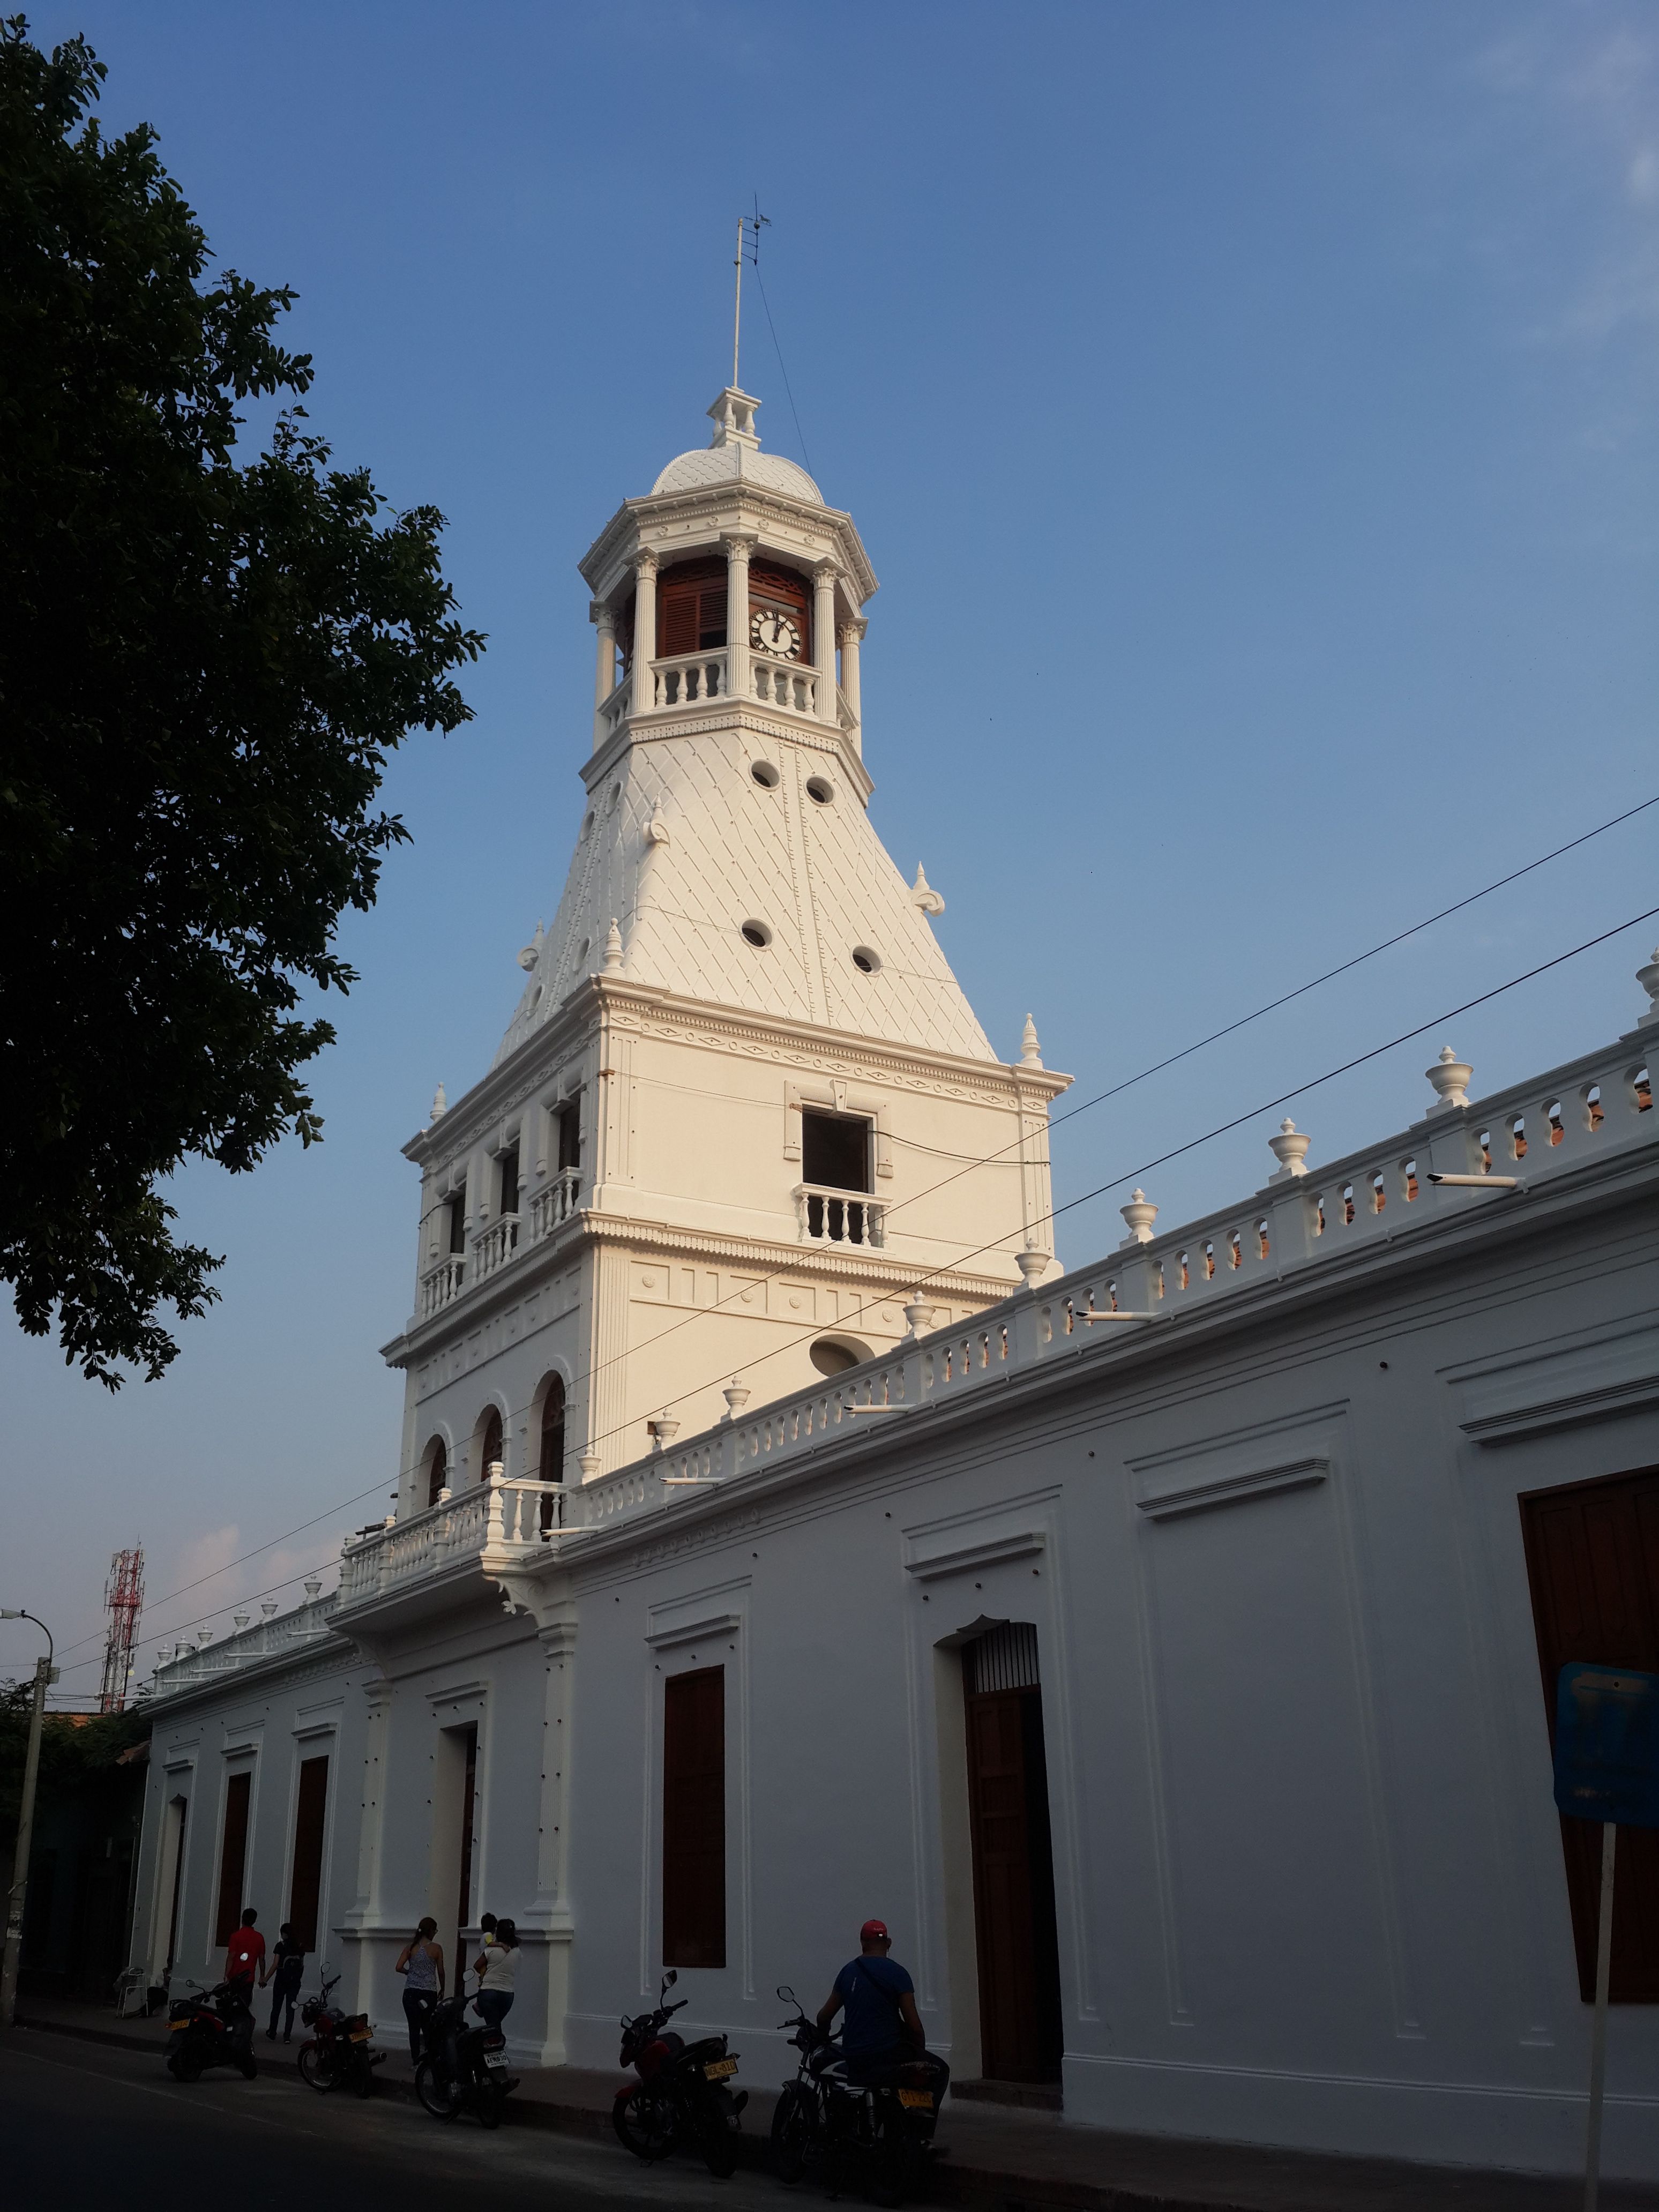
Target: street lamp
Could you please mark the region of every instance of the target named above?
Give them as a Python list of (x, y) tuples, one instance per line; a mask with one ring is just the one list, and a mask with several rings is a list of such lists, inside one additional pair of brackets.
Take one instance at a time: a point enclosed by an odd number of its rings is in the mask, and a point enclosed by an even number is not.
[(21, 1609), (0, 1608), (0, 1620), (29, 1620), (43, 1628), (47, 1642), (47, 1654), (37, 1661), (12, 1881), (8, 1904), (3, 1966), (0, 1969), (0, 2028), (14, 2026), (19, 1963), (26, 1899), (36, 1788), (46, 1689), (58, 1676), (52, 1662), (54, 1646), (50, 1630), (34, 1616)]

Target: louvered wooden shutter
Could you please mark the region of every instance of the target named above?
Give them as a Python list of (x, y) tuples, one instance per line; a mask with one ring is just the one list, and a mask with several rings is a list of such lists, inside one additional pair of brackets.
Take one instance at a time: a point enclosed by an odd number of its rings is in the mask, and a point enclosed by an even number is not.
[(329, 1759), (325, 1755), (303, 1760), (301, 1766), (295, 1819), (295, 1845), (289, 1912), (294, 1940), (308, 1951), (318, 1949), (318, 1917), (321, 1885)]
[[(1519, 1500), (1547, 1711), (1553, 1735), (1557, 1678), (1561, 1666), (1573, 1661), (1659, 1672), (1659, 1469), (1648, 1469), (1522, 1496)], [(1659, 1831), (1621, 1826), (1617, 1841), (1610, 1995), (1613, 2002), (1659, 2003)], [(1592, 2002), (1600, 1887), (1600, 1824), (1563, 1817), (1560, 1824), (1582, 1997)]]
[(664, 583), (659, 613), (658, 653), (665, 658), (695, 652), (697, 645), (698, 592), (695, 584)]
[(663, 1829), (663, 1963), (678, 1966), (724, 1967), (726, 1960), (724, 1669), (715, 1667), (672, 1677), (665, 1683)]
[(227, 1787), (222, 1846), (216, 1945), (228, 1945), (240, 1923), (252, 1782), (252, 1773), (244, 1771), (230, 1776)]

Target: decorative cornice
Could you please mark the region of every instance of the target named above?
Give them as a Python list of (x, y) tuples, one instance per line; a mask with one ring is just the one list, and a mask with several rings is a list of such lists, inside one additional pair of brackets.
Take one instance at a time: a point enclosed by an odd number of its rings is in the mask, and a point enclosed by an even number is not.
[[(733, 477), (687, 490), (625, 500), (577, 566), (592, 592), (601, 594), (602, 581), (618, 561), (625, 561), (628, 542), (670, 520), (705, 526), (710, 540), (716, 540), (734, 511), (754, 515), (820, 539), (827, 538), (841, 549), (838, 566), (860, 605), (872, 598), (879, 585), (849, 513), (801, 500), (746, 477)], [(787, 540), (779, 549), (801, 559), (813, 557), (805, 549), (791, 546)], [(681, 550), (657, 543), (659, 555)]]
[[(724, 1260), (735, 1265), (763, 1267), (770, 1273), (783, 1276), (793, 1272), (872, 1288), (902, 1304), (924, 1262), (918, 1259), (850, 1258), (842, 1248), (726, 1234), (588, 1209), (581, 1216), (586, 1237), (593, 1243), (617, 1245), (671, 1257)], [(951, 1297), (1003, 1301), (1018, 1286), (1007, 1279), (944, 1266), (925, 1268), (929, 1286), (944, 1285), (933, 1303), (944, 1304)]]

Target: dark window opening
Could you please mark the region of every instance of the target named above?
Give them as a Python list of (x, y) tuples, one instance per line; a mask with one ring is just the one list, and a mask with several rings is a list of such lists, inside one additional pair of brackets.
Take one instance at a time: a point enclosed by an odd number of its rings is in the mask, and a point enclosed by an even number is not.
[(308, 1952), (318, 1949), (318, 1921), (320, 1899), (329, 1760), (325, 1755), (306, 1759), (301, 1765), (295, 1818), (295, 1844), (289, 1912), (295, 1941)]
[(556, 1164), (558, 1171), (579, 1168), (580, 1146), (580, 1103), (579, 1097), (574, 1097), (559, 1108), (556, 1115), (557, 1146)]
[(434, 1441), (430, 1451), (428, 1466), (427, 1504), (430, 1507), (438, 1504), (441, 1492), (447, 1484), (447, 1456), (446, 1444), (440, 1439)]
[[(1574, 1662), (1659, 1672), (1659, 1468), (1650, 1468), (1523, 1495), (1519, 1499), (1546, 1710), (1553, 1736), (1557, 1680), (1561, 1666)], [(1659, 2003), (1659, 1831), (1621, 1826), (1617, 1838), (1609, 2000), (1617, 2003)], [(1583, 2000), (1594, 2002), (1601, 1836), (1600, 1824), (1565, 1816), (1560, 1820), (1566, 1881)]]
[(218, 1946), (228, 1945), (240, 1923), (252, 1777), (248, 1771), (231, 1775), (227, 1784), (215, 1942)]
[(447, 1249), (453, 1256), (465, 1252), (466, 1204), (465, 1190), (461, 1190), (453, 1194), (447, 1202)]
[(803, 1110), (803, 1179), (808, 1185), (864, 1193), (870, 1189), (870, 1124), (867, 1120), (810, 1109)]
[(519, 1210), (520, 1179), (520, 1151), (517, 1142), (498, 1157), (498, 1214), (502, 1217), (516, 1215)]
[(477, 1782), (477, 1728), (475, 1723), (459, 1731), (464, 1740), (465, 1761), (462, 1792), (462, 1822), (457, 1905), (457, 1939), (454, 1951), (456, 1989), (461, 1987), (464, 1948), (459, 1933), (471, 1924), (472, 1867), (475, 1829), (475, 1803)]
[(503, 1428), (501, 1417), (498, 1409), (491, 1406), (486, 1416), (481, 1440), (478, 1474), (480, 1481), (487, 1479), (489, 1468), (503, 1460)]
[(681, 1967), (723, 1967), (726, 1962), (724, 1669), (716, 1667), (671, 1677), (665, 1684), (663, 1792), (663, 1963)]
[[(538, 1480), (548, 1485), (562, 1483), (565, 1443), (565, 1392), (562, 1379), (556, 1376), (549, 1381), (542, 1406)], [(546, 1492), (540, 1498), (540, 1526), (544, 1534), (557, 1526), (558, 1499)]]
[(665, 572), (659, 580), (657, 651), (665, 659), (726, 646), (727, 629), (727, 570), (723, 558), (684, 562)]

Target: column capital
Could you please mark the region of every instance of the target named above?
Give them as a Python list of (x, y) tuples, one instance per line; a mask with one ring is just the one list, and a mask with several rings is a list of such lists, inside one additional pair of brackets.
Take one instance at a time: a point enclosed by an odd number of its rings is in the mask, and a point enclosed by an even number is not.
[(730, 557), (746, 561), (759, 541), (760, 532), (752, 527), (738, 526), (721, 532), (720, 542)]
[(837, 629), (837, 642), (843, 647), (861, 643), (867, 631), (868, 624), (866, 618), (856, 617), (841, 621)]
[(608, 603), (597, 599), (590, 601), (588, 618), (592, 623), (602, 627), (612, 627), (616, 618)]
[(635, 550), (633, 558), (633, 565), (636, 576), (642, 580), (653, 579), (659, 571), (659, 556), (654, 550), (641, 547)]
[(829, 586), (833, 587), (841, 579), (842, 570), (839, 563), (832, 557), (826, 556), (814, 563), (812, 571), (816, 583), (821, 587)]

